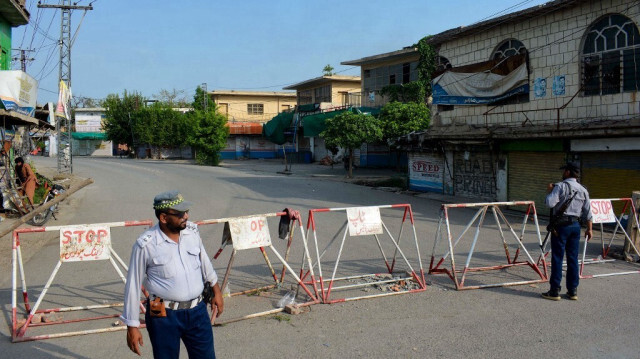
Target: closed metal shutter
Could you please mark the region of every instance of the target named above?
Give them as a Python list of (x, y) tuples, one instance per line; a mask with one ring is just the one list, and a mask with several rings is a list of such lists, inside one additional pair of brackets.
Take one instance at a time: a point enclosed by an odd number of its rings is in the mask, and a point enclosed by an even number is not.
[(510, 152), (508, 155), (508, 199), (511, 201), (535, 201), (537, 212), (544, 215), (548, 215), (548, 209), (545, 204), (546, 191), (548, 184), (558, 182), (562, 180), (562, 172), (559, 168), (565, 163), (565, 154), (561, 152)]
[(494, 171), (495, 164), (492, 163), (493, 160), (489, 151), (480, 152), (480, 151), (467, 152), (465, 157), (465, 152), (454, 152), (453, 176), (454, 178), (454, 192), (456, 196), (475, 198), (491, 201), (495, 201), (496, 195), (496, 183)]
[(620, 152), (584, 152), (581, 154), (582, 160), (582, 172), (581, 181), (589, 191), (591, 198), (611, 198), (630, 197), (633, 191), (640, 191), (640, 151), (622, 151)]

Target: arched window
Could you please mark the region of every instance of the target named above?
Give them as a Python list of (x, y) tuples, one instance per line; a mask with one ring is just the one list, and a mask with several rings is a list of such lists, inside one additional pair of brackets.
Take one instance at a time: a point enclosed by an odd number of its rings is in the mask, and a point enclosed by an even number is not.
[(581, 58), (582, 66), (582, 87), (585, 95), (599, 95), (619, 93), (623, 91), (640, 91), (640, 35), (634, 22), (625, 16), (617, 14), (611, 14), (603, 17), (595, 22), (587, 31), (585, 35)]
[(493, 54), (491, 58), (493, 60), (498, 60), (519, 54), (525, 54), (527, 50), (523, 43), (515, 39), (510, 39), (505, 41), (497, 47)]
[(441, 56), (437, 56), (436, 59), (436, 71), (443, 71), (452, 68), (452, 66), (449, 60), (445, 57)]

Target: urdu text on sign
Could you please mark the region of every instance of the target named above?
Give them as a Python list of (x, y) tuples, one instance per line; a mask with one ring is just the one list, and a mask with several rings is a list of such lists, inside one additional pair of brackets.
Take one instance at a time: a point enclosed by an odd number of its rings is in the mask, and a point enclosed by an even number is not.
[(378, 234), (383, 234), (382, 222), (379, 207), (354, 207), (346, 209), (348, 221), (349, 232), (350, 236), (360, 236)]
[(111, 239), (110, 236), (110, 227), (103, 226), (83, 225), (77, 225), (75, 226), (65, 226), (60, 229), (60, 259), (62, 262), (83, 261), (105, 260), (110, 258)]
[(247, 218), (240, 218), (229, 220), (229, 225), (234, 249), (239, 250), (271, 246), (271, 240), (266, 217), (249, 217)]

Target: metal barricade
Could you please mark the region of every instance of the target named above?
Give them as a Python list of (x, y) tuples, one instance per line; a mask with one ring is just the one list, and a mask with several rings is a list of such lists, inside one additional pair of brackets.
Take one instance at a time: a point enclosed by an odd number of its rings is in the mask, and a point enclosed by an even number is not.
[[(309, 253), (299, 214), (297, 216), (291, 213), (296, 211), (281, 212), (215, 219), (210, 219), (194, 222), (203, 228), (214, 224), (223, 225), (222, 245), (213, 258), (218, 258), (226, 246), (232, 245), (233, 249), (229, 259), (221, 286), (223, 290), (227, 287), (234, 262), (239, 251), (250, 249), (259, 249), (268, 269), (269, 276), (273, 279), (273, 284), (247, 289), (239, 292), (229, 293), (230, 297), (241, 295), (259, 294), (274, 288), (279, 288), (283, 285), (286, 271), (290, 273), (296, 281), (298, 287), (303, 289), (309, 299), (297, 306), (304, 306), (318, 302), (317, 290), (314, 286), (309, 287), (304, 283), (288, 263), (288, 259), (293, 241), (296, 225), (299, 229), (304, 253)], [(268, 218), (281, 219), (280, 228), (283, 220), (289, 219), (288, 229), (286, 227), (286, 238), (287, 242), (284, 256), (275, 248), (271, 240), (271, 234), (269, 230)], [(238, 321), (282, 312), (285, 308), (275, 308), (221, 321), (216, 319), (214, 325), (222, 325)], [(274, 268), (265, 248), (269, 248), (283, 266), (279, 274)]]
[[(316, 262), (304, 270), (305, 262), (307, 258), (303, 258), (301, 277), (311, 284), (319, 286), (323, 303), (333, 303), (388, 296), (409, 293), (420, 292), (426, 290), (426, 284), (414, 222), (413, 213), (409, 204), (396, 204), (365, 207), (310, 209), (307, 224), (307, 239), (311, 230), (313, 234)], [(345, 244), (349, 236), (349, 242), (360, 236), (373, 237), (385, 266), (384, 273), (357, 274), (348, 272), (346, 276), (336, 277), (344, 252)], [(317, 231), (319, 227), (329, 227), (326, 222), (319, 221), (318, 215), (330, 212), (344, 212), (344, 223), (322, 251), (320, 251)], [(332, 299), (332, 294), (336, 291), (343, 291), (367, 288), (372, 286), (386, 286), (387, 293), (345, 297), (338, 299)], [(415, 248), (416, 262), (412, 264), (400, 245), (403, 235), (403, 226), (409, 220), (412, 230), (411, 234)], [(399, 210), (403, 211), (399, 225), (399, 233), (395, 238), (382, 218), (381, 211), (386, 209)], [(341, 240), (330, 279), (325, 279), (323, 275), (323, 262), (327, 262), (326, 255), (341, 234)], [(407, 269), (399, 276), (394, 277), (397, 261), (400, 256)], [(339, 281), (362, 281), (357, 283), (338, 286), (334, 284)], [(384, 246), (393, 251), (393, 256), (389, 259), (385, 253)], [(313, 279), (313, 269), (317, 266), (319, 278)], [(339, 221), (341, 216), (334, 220)]]
[[(640, 228), (638, 216), (638, 212), (631, 198), (612, 198), (610, 199), (591, 199), (591, 212), (593, 216), (593, 226), (599, 224), (600, 234), (601, 254), (596, 258), (586, 258), (588, 242), (592, 242), (592, 238), (586, 239), (583, 245), (582, 256), (580, 262), (580, 278), (584, 279), (602, 277), (640, 273), (640, 268), (632, 263), (628, 263), (629, 266), (633, 266), (633, 270), (615, 271), (607, 273), (593, 274), (584, 275), (584, 266), (587, 264), (597, 264), (611, 262), (622, 262), (609, 257), (612, 244), (617, 235), (621, 235), (624, 243), (628, 243), (629, 247), (640, 258), (640, 253), (638, 249), (634, 244), (629, 233), (622, 223), (623, 220), (626, 216), (627, 223), (631, 224), (630, 229), (635, 230), (640, 237)], [(615, 227), (611, 231), (611, 236), (606, 242), (605, 237), (605, 224), (610, 224), (613, 223)], [(622, 210), (617, 216), (615, 213), (614, 206), (614, 202), (622, 204)]]
[[(112, 247), (111, 229), (117, 227), (152, 226), (151, 220), (144, 221), (133, 221), (62, 226), (54, 226), (34, 228), (21, 228), (13, 231), (12, 242), (12, 342), (19, 342), (115, 331), (127, 329), (124, 325), (95, 329), (60, 332), (31, 336), (27, 336), (27, 330), (35, 327), (91, 321), (118, 317), (119, 313), (92, 317), (87, 317), (64, 320), (60, 319), (49, 320), (41, 323), (34, 323), (34, 316), (39, 315), (49, 315), (53, 313), (66, 313), (85, 310), (94, 311), (106, 308), (121, 307), (123, 303), (109, 303), (51, 308), (47, 309), (39, 309), (47, 293), (50, 289), (63, 263), (70, 262), (90, 262), (108, 260), (115, 270), (122, 282), (126, 283), (126, 277), (122, 270), (127, 271), (128, 267)], [(55, 267), (33, 306), (30, 305), (28, 294), (21, 248), (21, 236), (30, 233), (55, 232), (60, 232), (60, 256)], [(20, 275), (25, 310), (28, 315), (24, 323), (20, 323), (17, 302), (18, 271)], [(144, 311), (144, 307), (141, 303), (141, 310)]]
[[(512, 202), (504, 202), (445, 204), (441, 206), (440, 216), (433, 247), (429, 269), (429, 274), (446, 274), (454, 283), (457, 290), (497, 287), (528, 284), (548, 281), (547, 275), (546, 264), (534, 201), (514, 201)], [(476, 267), (470, 265), (477, 245), (480, 240), (480, 236), (487, 214), (490, 211), (497, 227), (506, 259), (505, 264)], [(491, 284), (465, 285), (467, 273), (506, 269), (515, 266), (529, 266), (539, 279), (513, 281)], [(450, 222), (450, 210), (462, 208), (478, 208), (475, 214), (455, 240)], [(466, 258), (465, 264), (461, 270), (456, 268), (455, 251), (474, 224), (476, 228)], [(535, 225), (534, 235), (541, 255), (535, 261), (529, 251), (523, 243), (527, 233), (526, 226), (530, 216), (532, 217)], [(520, 233), (516, 233), (516, 231), (501, 208), (508, 206), (524, 206), (526, 210), (521, 223)], [(436, 257), (436, 251), (440, 242), (445, 242), (447, 246), (444, 254), (440, 257)], [(516, 250), (512, 257), (509, 250), (508, 237), (512, 238), (516, 246)], [(526, 258), (523, 262), (518, 260), (522, 252)], [(446, 260), (448, 256), (450, 263), (450, 267), (446, 267)]]

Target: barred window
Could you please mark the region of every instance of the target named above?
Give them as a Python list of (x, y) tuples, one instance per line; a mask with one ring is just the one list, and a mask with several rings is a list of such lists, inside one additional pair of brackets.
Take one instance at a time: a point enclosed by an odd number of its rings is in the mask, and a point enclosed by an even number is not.
[(453, 67), (452, 66), (449, 60), (445, 57), (441, 56), (437, 56), (436, 59), (436, 71), (443, 71), (447, 69), (451, 69)]
[(509, 39), (500, 44), (496, 49), (492, 55), (491, 59), (496, 60), (500, 60), (512, 56), (520, 54), (525, 54), (527, 50), (523, 43), (518, 40), (514, 39)]
[(247, 104), (247, 110), (249, 115), (263, 115), (264, 113), (264, 105), (262, 104)]
[(314, 91), (315, 103), (327, 102), (331, 102), (332, 101), (331, 90), (331, 85), (327, 85), (317, 88), (315, 88)]
[(311, 90), (300, 90), (302, 91), (298, 91), (298, 105), (304, 105), (313, 103), (312, 93)]
[(637, 27), (633, 21), (623, 15), (615, 14), (610, 14), (596, 21), (588, 30), (585, 35), (581, 58), (582, 72), (581, 84), (584, 96), (612, 94), (627, 91), (638, 91), (640, 87), (640, 37)]

